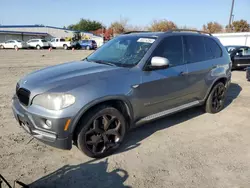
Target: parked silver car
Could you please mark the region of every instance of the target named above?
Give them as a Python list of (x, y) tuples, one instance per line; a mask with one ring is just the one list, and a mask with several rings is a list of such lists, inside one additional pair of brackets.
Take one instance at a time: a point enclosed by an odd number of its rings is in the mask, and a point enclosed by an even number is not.
[(64, 149), (71, 149), (73, 143), (88, 156), (97, 158), (107, 156), (116, 150), (122, 143), (129, 128), (189, 108), (203, 104), (207, 113), (217, 113), (223, 109), (226, 91), (230, 83), (231, 77), (231, 61), (226, 50), (216, 38), (210, 35), (199, 32), (184, 32), (180, 30), (167, 32), (158, 32), (128, 33), (115, 38), (105, 44), (100, 48), (82, 61), (77, 61), (50, 67), (31, 73), (20, 80), (17, 84), (12, 106), (15, 117), (19, 124), (31, 135), (49, 145)]

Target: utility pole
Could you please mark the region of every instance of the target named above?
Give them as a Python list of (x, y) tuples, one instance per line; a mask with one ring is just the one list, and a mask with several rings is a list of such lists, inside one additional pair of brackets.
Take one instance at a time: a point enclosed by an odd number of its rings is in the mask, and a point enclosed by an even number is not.
[(229, 24), (228, 25), (231, 31), (231, 26), (233, 14), (234, 2), (234, 0), (232, 0), (231, 10), (229, 20)]

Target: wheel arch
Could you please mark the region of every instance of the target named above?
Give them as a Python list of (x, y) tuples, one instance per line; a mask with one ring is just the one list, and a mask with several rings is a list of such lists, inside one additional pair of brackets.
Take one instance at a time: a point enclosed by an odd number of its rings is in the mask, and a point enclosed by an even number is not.
[(76, 137), (77, 129), (79, 121), (88, 113), (90, 113), (93, 109), (97, 108), (102, 105), (112, 106), (113, 107), (120, 111), (124, 116), (127, 123), (128, 128), (132, 126), (133, 120), (134, 122), (133, 111), (132, 106), (128, 99), (127, 99), (124, 97), (116, 96), (118, 97), (105, 97), (92, 102), (87, 105), (81, 109), (74, 119), (71, 126), (71, 130), (73, 141), (75, 141)]
[(226, 77), (218, 77), (220, 78), (215, 79), (208, 90), (205, 96), (204, 100), (205, 102), (208, 97), (210, 93), (214, 87), (217, 83), (222, 82), (225, 86), (228, 80), (228, 78)]

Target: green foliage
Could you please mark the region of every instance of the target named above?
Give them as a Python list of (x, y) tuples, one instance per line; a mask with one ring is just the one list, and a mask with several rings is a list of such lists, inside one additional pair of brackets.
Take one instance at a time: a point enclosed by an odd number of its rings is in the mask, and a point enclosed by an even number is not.
[(69, 29), (80, 31), (93, 31), (103, 28), (103, 26), (101, 22), (89, 20), (90, 19), (81, 19), (78, 23), (74, 24), (68, 26), (68, 30)]

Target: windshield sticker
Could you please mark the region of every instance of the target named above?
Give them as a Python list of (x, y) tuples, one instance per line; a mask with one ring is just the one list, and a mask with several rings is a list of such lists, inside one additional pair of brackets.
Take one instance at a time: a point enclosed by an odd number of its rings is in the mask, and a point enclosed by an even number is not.
[(147, 38), (140, 38), (136, 41), (139, 42), (148, 43), (152, 43), (156, 40), (155, 39)]

